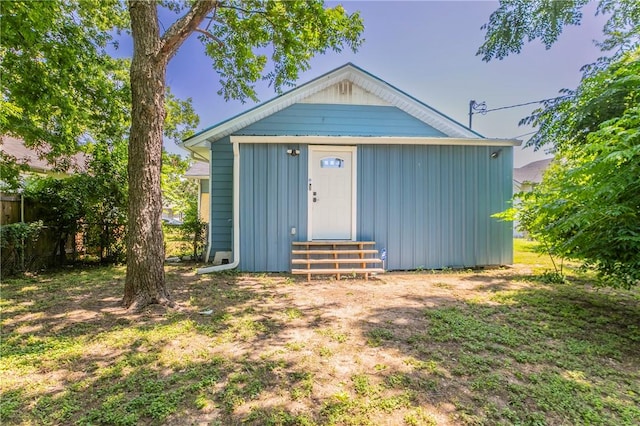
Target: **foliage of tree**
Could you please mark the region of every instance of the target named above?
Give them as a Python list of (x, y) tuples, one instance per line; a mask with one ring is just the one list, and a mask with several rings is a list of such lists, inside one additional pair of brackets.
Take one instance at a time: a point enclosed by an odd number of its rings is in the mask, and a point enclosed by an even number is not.
[(86, 180), (82, 175), (75, 175), (65, 179), (51, 177), (39, 178), (29, 181), (24, 192), (25, 198), (36, 202), (40, 205), (39, 216), (47, 228), (53, 232), (56, 243), (53, 250), (52, 257), (57, 257), (59, 263), (64, 264), (66, 260), (65, 246), (69, 237), (76, 234), (79, 228), (80, 220), (86, 216), (88, 205), (87, 201), (91, 192)]
[[(605, 38), (599, 45), (610, 54), (583, 68), (583, 79), (576, 90), (562, 90), (563, 96), (548, 102), (521, 122), (538, 126), (538, 133), (527, 143), (535, 148), (548, 147), (555, 155), (554, 163), (539, 186), (531, 194), (516, 194), (522, 200), (515, 209), (504, 216), (517, 218), (523, 227), (552, 254), (579, 260), (600, 273), (607, 285), (630, 287), (640, 282), (640, 4), (634, 0), (601, 0), (596, 11), (609, 15), (603, 31)], [(504, 57), (510, 53), (519, 52), (525, 42), (540, 38), (548, 48), (556, 41), (564, 25), (580, 23), (584, 1), (553, 2), (541, 1), (502, 1), (486, 26), (487, 36), (479, 52), (485, 60)], [(507, 22), (513, 23), (514, 28), (500, 27)]]
[[(29, 147), (50, 145), (49, 158), (56, 160), (74, 152), (86, 142), (114, 144), (128, 136), (128, 203), (127, 274), (123, 303), (128, 307), (141, 308), (150, 303), (172, 304), (164, 279), (161, 216), (161, 171), (163, 130), (174, 136), (186, 129), (174, 126), (165, 87), (167, 65), (182, 43), (194, 32), (198, 33), (221, 81), (220, 93), (227, 98), (256, 99), (254, 83), (266, 79), (277, 90), (294, 82), (300, 71), (308, 69), (311, 56), (331, 49), (337, 51), (347, 47), (355, 50), (361, 42), (362, 22), (357, 13), (349, 14), (340, 6), (325, 7), (323, 0), (293, 0), (284, 2), (272, 0), (195, 0), (130, 1), (110, 0), (59, 0), (44, 2), (18, 1), (0, 2), (2, 42), (0, 49), (0, 73), (4, 76), (0, 101), (0, 135), (9, 134), (23, 139)], [(111, 58), (106, 51), (115, 32), (130, 29), (134, 48), (132, 61)], [(158, 17), (159, 7), (175, 12), (176, 20), (162, 29)], [(177, 110), (190, 115), (183, 103)]]
[[(262, 78), (268, 81), (278, 90), (294, 82), (300, 70), (308, 69), (310, 57), (330, 49), (339, 51), (344, 47), (357, 48), (363, 28), (362, 22), (357, 13), (349, 15), (341, 6), (326, 8), (322, 0), (261, 1), (255, 0), (203, 1), (163, 1), (163, 5), (176, 13), (178, 17), (165, 31), (161, 31), (158, 15), (158, 6), (153, 2), (130, 1), (128, 5), (134, 49), (130, 72), (132, 107), (128, 169), (129, 181), (129, 211), (130, 223), (127, 247), (127, 273), (123, 303), (128, 307), (139, 309), (151, 303), (173, 304), (165, 283), (163, 266), (164, 252), (160, 219), (162, 210), (160, 181), (163, 125), (165, 121), (165, 86), (167, 65), (182, 43), (193, 33), (197, 32), (221, 80), (220, 92), (225, 98), (256, 99), (254, 83)], [(271, 51), (269, 62), (267, 54), (269, 47)]]
[(191, 241), (193, 252), (193, 259), (197, 259), (202, 252), (204, 247), (204, 235), (206, 228), (206, 223), (200, 219), (200, 213), (198, 207), (198, 192), (191, 194), (187, 200), (187, 205), (184, 214), (184, 219), (182, 224), (180, 227), (185, 237), (186, 237)]
[(608, 285), (630, 287), (640, 282), (640, 80), (640, 50), (633, 59), (627, 59), (621, 64), (616, 63), (608, 71), (599, 73), (586, 80), (581, 87), (593, 89), (582, 91), (580, 98), (583, 102), (588, 98), (596, 101), (620, 85), (635, 82), (635, 88), (628, 96), (628, 105), (620, 115), (602, 122), (598, 127), (582, 136), (583, 140), (579, 143), (569, 144), (560, 151), (558, 158), (546, 174), (542, 182), (532, 193), (523, 194), (520, 208), (516, 215), (521, 224), (534, 238), (544, 242), (553, 254), (582, 261), (599, 272)]
[(184, 214), (188, 207), (190, 200), (196, 198), (198, 187), (195, 181), (186, 179), (184, 176), (190, 166), (191, 162), (182, 158), (178, 154), (173, 154), (163, 151), (162, 158), (162, 166), (161, 181), (163, 204), (164, 208), (171, 208), (174, 213), (180, 214)]
[[(0, 192), (11, 193), (17, 192), (21, 185), (21, 174), (29, 168), (24, 163), (20, 163), (16, 158), (0, 150)], [(0, 145), (2, 142), (0, 139)]]
[[(112, 58), (107, 52), (107, 47), (113, 42), (112, 31), (128, 27), (128, 17), (125, 6), (119, 0), (68, 0), (42, 2), (20, 1), (0, 2), (0, 74), (2, 78), (0, 102), (0, 135), (11, 135), (23, 140), (26, 146), (34, 149), (59, 170), (68, 170), (71, 156), (81, 150), (91, 151), (93, 146), (102, 145), (104, 150), (125, 139), (129, 124), (130, 92), (128, 81), (128, 60)], [(29, 196), (51, 207), (42, 210), (43, 220), (57, 235), (60, 261), (64, 261), (64, 240), (78, 229), (80, 219), (95, 212), (88, 201), (98, 194), (105, 195), (105, 191), (96, 191), (85, 175), (64, 180), (51, 178), (34, 180), (25, 190)], [(113, 179), (114, 174), (108, 167), (112, 164), (107, 161), (96, 175), (106, 185), (113, 185), (122, 179)], [(4, 166), (14, 174), (21, 172), (8, 160)], [(108, 197), (102, 202), (109, 203)]]
[(2, 255), (2, 266), (0, 272), (3, 276), (12, 274), (17, 271), (25, 271), (25, 250), (29, 244), (36, 241), (40, 235), (43, 225), (43, 221), (34, 221), (36, 222), (25, 223), (21, 222), (3, 225), (0, 229), (0, 251)]
[[(485, 62), (494, 59), (503, 59), (510, 54), (520, 53), (525, 44), (539, 39), (547, 49), (551, 48), (567, 25), (580, 25), (583, 15), (583, 8), (591, 2), (587, 0), (500, 0), (499, 8), (490, 15), (489, 22), (481, 27), (486, 30), (485, 41), (477, 52)], [(604, 40), (597, 43), (604, 51), (634, 51), (640, 40), (640, 3), (636, 0), (599, 0), (595, 14), (609, 15), (603, 30)]]
[(87, 170), (67, 177), (46, 177), (32, 176), (26, 180), (24, 194), (26, 199), (30, 200), (36, 210), (35, 214), (52, 234), (56, 243), (51, 257), (56, 257), (59, 264), (63, 264), (67, 261), (65, 250), (67, 241), (78, 233), (82, 233), (86, 247), (96, 248), (101, 262), (106, 261), (111, 262), (124, 261), (124, 239), (126, 228), (126, 144), (122, 143), (109, 147), (101, 143), (89, 149), (92, 155)]
[(102, 144), (91, 145), (88, 149), (89, 159), (88, 170), (84, 174), (84, 178), (90, 190), (86, 200), (87, 204), (86, 213), (84, 219), (87, 244), (93, 247), (98, 247), (98, 254), (101, 262), (125, 262), (125, 247), (124, 243), (126, 234), (128, 181), (127, 176), (127, 145), (125, 141), (121, 141), (112, 145)]
[(0, 74), (2, 78), (0, 105), (0, 135), (9, 134), (22, 139), (29, 148), (48, 144), (47, 157), (53, 163), (60, 163), (61, 169), (66, 169), (65, 159), (78, 151), (79, 145), (87, 139), (98, 140), (122, 140), (127, 130), (130, 99), (127, 70), (129, 61), (110, 57), (105, 49), (112, 40), (112, 30), (127, 27), (129, 18), (120, 0), (67, 0), (42, 2), (22, 1), (0, 1), (0, 31), (2, 35), (0, 46)]

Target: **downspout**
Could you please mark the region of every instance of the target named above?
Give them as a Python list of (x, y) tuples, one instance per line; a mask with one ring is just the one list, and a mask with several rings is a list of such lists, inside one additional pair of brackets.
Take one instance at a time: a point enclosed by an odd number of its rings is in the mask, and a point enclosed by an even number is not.
[(210, 258), (211, 252), (211, 246), (213, 239), (213, 233), (211, 216), (212, 212), (212, 205), (213, 183), (211, 167), (212, 167), (210, 163), (209, 168), (210, 172), (209, 177), (209, 225), (207, 228), (208, 237), (208, 241), (207, 248), (205, 256), (205, 263), (208, 263)]
[[(239, 145), (236, 141), (233, 145), (233, 153), (234, 157), (233, 168), (233, 254), (233, 262), (226, 264), (207, 267), (198, 269), (195, 273), (200, 274), (204, 274), (234, 269), (239, 265), (240, 259), (240, 181), (240, 160)], [(209, 244), (211, 245), (212, 237), (212, 231), (210, 226)], [(208, 259), (210, 250), (208, 250), (207, 259)]]

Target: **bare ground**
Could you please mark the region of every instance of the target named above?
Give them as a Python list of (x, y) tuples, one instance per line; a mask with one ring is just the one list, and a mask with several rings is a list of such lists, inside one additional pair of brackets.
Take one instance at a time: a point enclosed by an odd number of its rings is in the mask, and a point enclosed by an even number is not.
[[(81, 356), (66, 363), (53, 362), (26, 370), (2, 384), (2, 392), (13, 391), (37, 382), (43, 385), (32, 391), (34, 401), (43, 395), (59, 395), (72, 383), (87, 383), (88, 389), (79, 391), (86, 405), (70, 415), (67, 420), (76, 420), (90, 409), (99, 410), (103, 400), (91, 394), (91, 387), (100, 387), (99, 371), (132, 354), (157, 354), (146, 367), (166, 376), (183, 372), (195, 365), (204, 365), (212, 359), (219, 359), (220, 377), (207, 388), (194, 390), (174, 412), (164, 417), (139, 419), (140, 423), (193, 424), (262, 424), (280, 411), (290, 416), (300, 415), (317, 423), (345, 424), (350, 417), (353, 424), (431, 424), (490, 423), (482, 410), (490, 403), (498, 410), (508, 410), (508, 399), (498, 388), (479, 405), (469, 376), (451, 370), (452, 360), (442, 359), (442, 355), (463, 356), (468, 349), (442, 342), (437, 353), (416, 345), (416, 338), (428, 331), (425, 310), (479, 304), (490, 306), (497, 303), (492, 296), (498, 292), (521, 291), (539, 285), (521, 280), (532, 272), (526, 267), (517, 265), (510, 268), (470, 272), (444, 273), (388, 273), (372, 279), (314, 280), (308, 282), (283, 275), (258, 275), (240, 274), (195, 276), (191, 267), (169, 267), (168, 274), (171, 290), (179, 306), (178, 311), (154, 305), (140, 314), (133, 314), (120, 307), (122, 279), (84, 291), (70, 290), (58, 296), (55, 304), (3, 316), (3, 335), (44, 336), (78, 331), (88, 342)], [(169, 337), (159, 342), (137, 341), (111, 344), (85, 337), (82, 330), (104, 337), (111, 331), (133, 326), (143, 329), (179, 320), (189, 322), (189, 332)], [(238, 379), (241, 385), (233, 401), (228, 398), (237, 373), (259, 380), (256, 393), (247, 392), (250, 380)], [(509, 373), (510, 364), (492, 366), (503, 371), (504, 383), (518, 383), (521, 377)], [(622, 359), (612, 361), (616, 369), (638, 369), (637, 361)], [(551, 413), (547, 418), (548, 423), (567, 421)], [(524, 375), (540, 366), (517, 366)], [(27, 297), (15, 303), (30, 305), (40, 301)], [(300, 384), (303, 376), (311, 379), (306, 388)], [(26, 422), (20, 417), (8, 417), (19, 423)], [(339, 417), (342, 408), (347, 412), (346, 417)]]

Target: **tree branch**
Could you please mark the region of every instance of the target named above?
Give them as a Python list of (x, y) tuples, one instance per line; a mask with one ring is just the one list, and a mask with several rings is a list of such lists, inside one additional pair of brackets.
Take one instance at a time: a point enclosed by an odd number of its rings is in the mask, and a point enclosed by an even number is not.
[(164, 34), (161, 39), (161, 47), (158, 55), (165, 56), (167, 60), (175, 54), (180, 46), (188, 37), (192, 33), (197, 30), (198, 25), (203, 21), (207, 14), (219, 5), (218, 0), (198, 0), (187, 13), (172, 25)]
[(208, 31), (203, 29), (197, 28), (195, 28), (194, 31), (202, 34), (210, 38), (216, 42), (220, 47), (224, 47), (224, 45), (223, 41)]
[(266, 10), (250, 10), (235, 6), (220, 4), (219, 7), (222, 8), (237, 10), (246, 14), (253, 15), (253, 14), (262, 15), (264, 19), (270, 23), (274, 28), (276, 27), (275, 23), (270, 19)]

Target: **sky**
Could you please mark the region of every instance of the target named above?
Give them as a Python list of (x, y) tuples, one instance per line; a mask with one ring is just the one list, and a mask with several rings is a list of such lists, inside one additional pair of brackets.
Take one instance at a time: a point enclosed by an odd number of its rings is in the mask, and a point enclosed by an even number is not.
[[(348, 50), (341, 53), (330, 52), (311, 59), (311, 69), (301, 74), (298, 83), (302, 84), (346, 63), (351, 62), (463, 124), (468, 125), (469, 100), (485, 101), (489, 110), (558, 96), (561, 89), (577, 87), (581, 76), (580, 68), (602, 56), (592, 40), (601, 38), (603, 17), (594, 17), (596, 5), (590, 4), (585, 11), (581, 26), (565, 28), (557, 43), (548, 51), (537, 41), (526, 44), (521, 53), (487, 63), (475, 54), (484, 39), (484, 31), (480, 29), (497, 7), (497, 1), (341, 1), (348, 13), (359, 10), (365, 23), (364, 43), (356, 54)], [(191, 98), (196, 112), (200, 117), (199, 131), (253, 107), (253, 102), (226, 101), (216, 93), (220, 88), (217, 76), (197, 37), (191, 36), (168, 65), (167, 82), (174, 94), (181, 98)], [(474, 115), (472, 129), (487, 137), (528, 139), (534, 128), (518, 126), (518, 120), (530, 114), (537, 104)], [(545, 152), (515, 147), (514, 166), (518, 167), (549, 156)], [(265, 84), (258, 84), (258, 95), (262, 103), (277, 95)], [(187, 153), (172, 142), (167, 142), (166, 147), (170, 152)], [(161, 18), (164, 28), (170, 27), (170, 16)]]

